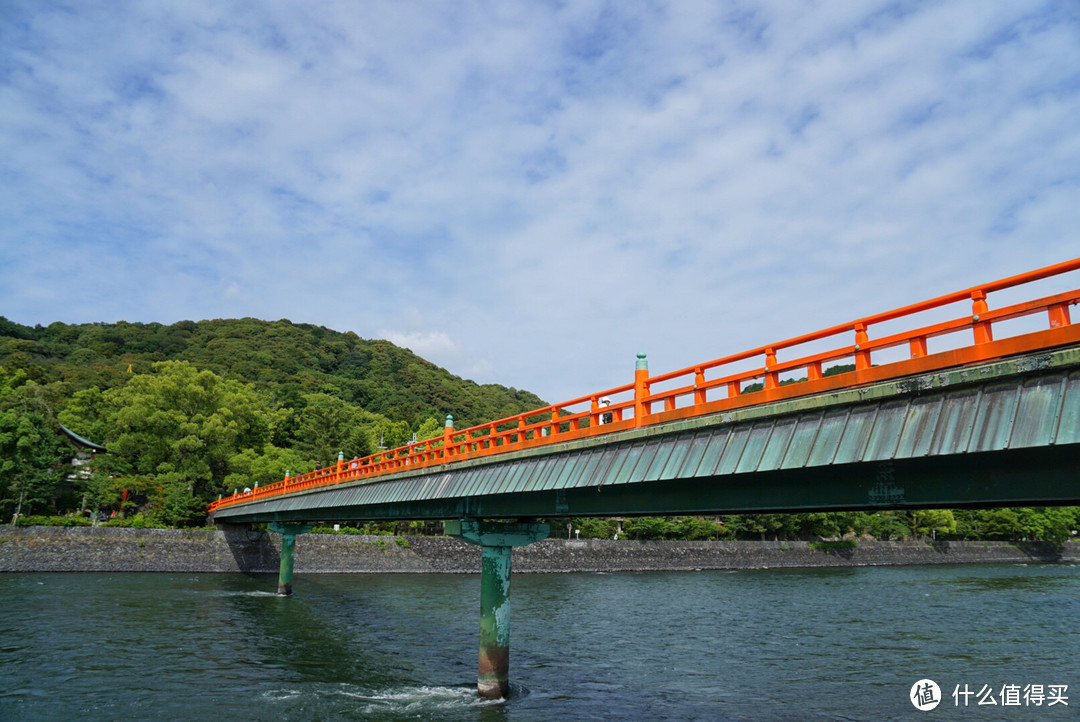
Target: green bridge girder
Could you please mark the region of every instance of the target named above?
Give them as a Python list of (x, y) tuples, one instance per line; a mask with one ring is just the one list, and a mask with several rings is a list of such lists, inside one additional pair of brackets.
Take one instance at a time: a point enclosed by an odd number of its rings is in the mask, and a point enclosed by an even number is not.
[(237, 522), (567, 517), (815, 511), (869, 509), (1080, 504), (1080, 348), (1068, 348), (703, 417), (532, 450), (363, 481), (226, 507), (214, 513), (214, 521)]

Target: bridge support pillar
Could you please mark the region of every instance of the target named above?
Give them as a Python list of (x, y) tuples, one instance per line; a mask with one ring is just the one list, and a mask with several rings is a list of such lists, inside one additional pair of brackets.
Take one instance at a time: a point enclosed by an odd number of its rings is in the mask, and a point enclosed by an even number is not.
[(478, 674), (478, 692), (481, 697), (492, 699), (505, 698), (509, 692), (510, 582), (513, 547), (527, 545), (547, 538), (551, 529), (547, 524), (488, 522), (471, 519), (447, 522), (446, 534), (482, 547), (480, 640)]
[(292, 579), (294, 560), (296, 535), (311, 531), (312, 526), (306, 524), (273, 522), (269, 526), (270, 530), (282, 535), (282, 543), (280, 559), (279, 578), (277, 592), (278, 596), (287, 596), (292, 594)]

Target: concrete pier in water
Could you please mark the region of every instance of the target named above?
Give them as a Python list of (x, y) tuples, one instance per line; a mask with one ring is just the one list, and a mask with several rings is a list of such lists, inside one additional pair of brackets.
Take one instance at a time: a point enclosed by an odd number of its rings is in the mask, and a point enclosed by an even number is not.
[(307, 524), (285, 523), (274, 523), (269, 525), (270, 530), (282, 535), (282, 543), (280, 559), (279, 578), (277, 592), (279, 596), (288, 596), (292, 594), (292, 579), (294, 563), (296, 535), (309, 532), (313, 527)]
[(546, 539), (551, 530), (547, 524), (486, 522), (472, 519), (464, 519), (446, 524), (446, 534), (482, 547), (480, 634), (478, 669), (478, 692), (481, 697), (495, 699), (507, 697), (509, 691), (510, 586), (513, 547), (531, 544)]

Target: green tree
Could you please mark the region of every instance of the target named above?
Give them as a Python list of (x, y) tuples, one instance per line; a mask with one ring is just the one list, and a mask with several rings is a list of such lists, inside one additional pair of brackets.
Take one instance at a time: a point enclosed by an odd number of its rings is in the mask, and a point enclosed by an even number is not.
[(67, 408), (65, 416), (75, 427), (90, 428), (107, 436), (109, 452), (126, 460), (134, 474), (150, 476), (154, 481), (151, 499), (162, 521), (172, 524), (183, 524), (196, 518), (205, 508), (207, 501), (225, 489), (225, 478), (230, 470), (230, 460), (242, 449), (254, 446), (261, 448), (269, 434), (262, 403), (250, 386), (234, 380), (224, 379), (209, 371), (200, 371), (186, 362), (167, 361), (153, 364), (152, 373), (132, 375), (125, 386), (107, 391), (98, 400), (92, 390), (78, 396), (77, 402)]
[(363, 457), (375, 452), (377, 440), (374, 436), (373, 422), (376, 417), (334, 396), (322, 393), (304, 395), (305, 406), (296, 425), (294, 448), (301, 456), (325, 466), (335, 462), (339, 451), (344, 453), (346, 458)]
[(672, 526), (665, 517), (633, 517), (625, 520), (623, 526), (628, 539), (643, 540), (658, 540), (666, 538), (672, 532)]
[(883, 511), (872, 514), (868, 521), (867, 531), (876, 538), (884, 541), (905, 539), (911, 536), (911, 528), (904, 518), (896, 511)]
[(983, 538), (1003, 540), (1012, 540), (1020, 538), (1020, 518), (1016, 510), (1009, 508), (982, 509), (978, 514), (979, 524), (982, 530)]
[(681, 516), (670, 519), (671, 527), (670, 538), (689, 540), (709, 540), (733, 537), (733, 532), (726, 530), (724, 526), (711, 517)]
[(113, 421), (113, 408), (106, 399), (105, 395), (100, 388), (94, 386), (87, 389), (76, 391), (64, 407), (57, 415), (59, 421), (85, 438), (96, 441), (111, 437), (111, 425)]
[(792, 515), (792, 522), (796, 529), (796, 536), (803, 539), (816, 538), (835, 538), (840, 536), (848, 530), (841, 526), (839, 517), (835, 513), (813, 512)]
[(1018, 541), (1023, 540), (1061, 542), (1071, 538), (1073, 530), (1077, 529), (1078, 516), (1076, 507), (1049, 507), (1025, 508), (1007, 508), (983, 510), (979, 512), (979, 519), (985, 535), (990, 538)]
[(0, 500), (6, 511), (16, 514), (28, 515), (35, 510), (43, 510), (51, 506), (54, 512), (60, 485), (66, 476), (65, 463), (71, 457), (71, 450), (58, 436), (49, 420), (37, 412), (20, 413), (13, 409), (0, 412), (0, 485), (3, 495)]
[(910, 515), (912, 532), (924, 536), (930, 536), (935, 538), (939, 535), (951, 535), (956, 533), (958, 527), (954, 512), (950, 509), (925, 509), (912, 511)]
[(250, 448), (242, 450), (230, 458), (231, 473), (225, 478), (225, 492), (276, 482), (284, 478), (286, 474), (294, 475), (308, 472), (314, 469), (315, 464), (292, 449), (283, 449), (267, 443), (258, 452)]
[(734, 520), (734, 531), (738, 538), (747, 539), (759, 538), (764, 541), (770, 536), (774, 539), (788, 539), (796, 537), (797, 529), (795, 522), (795, 515), (787, 514), (748, 514), (738, 515)]
[(416, 433), (417, 439), (422, 441), (442, 436), (445, 425), (445, 421), (434, 417), (426, 417), (419, 426)]
[[(610, 519), (600, 518), (577, 518), (571, 520), (574, 529), (580, 530), (580, 537), (587, 538), (611, 539), (613, 538), (617, 528), (616, 522)], [(557, 525), (552, 525), (553, 536), (557, 536), (559, 532)], [(565, 529), (561, 530), (565, 533)]]
[(86, 476), (80, 480), (79, 485), (83, 495), (79, 506), (91, 510), (95, 515), (104, 509), (113, 509), (119, 511), (121, 506), (122, 491), (119, 487), (115, 478), (101, 468), (94, 465), (89, 470)]

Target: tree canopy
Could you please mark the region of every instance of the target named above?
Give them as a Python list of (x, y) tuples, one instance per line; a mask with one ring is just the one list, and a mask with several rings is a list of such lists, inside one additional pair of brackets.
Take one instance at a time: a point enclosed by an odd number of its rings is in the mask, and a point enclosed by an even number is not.
[(403, 421), (414, 429), (430, 416), (440, 420), (452, 413), (459, 427), (474, 425), (546, 405), (533, 393), (491, 384), (482, 385), (459, 377), (387, 341), (363, 339), (356, 334), (282, 320), (270, 322), (250, 318), (177, 323), (170, 325), (120, 322), (70, 325), (58, 322), (45, 326), (21, 326), (0, 316), (0, 366), (37, 384), (57, 408), (76, 392), (94, 387), (104, 390), (126, 384), (128, 373), (148, 373), (154, 363), (168, 360), (183, 361), (227, 379), (249, 383), (289, 407), (301, 407), (303, 394), (325, 394), (395, 421)]
[[(464, 380), (391, 343), (309, 325), (248, 319), (183, 322), (171, 325), (122, 323), (25, 327), (0, 318), (0, 509), (17, 514), (44, 507), (118, 506), (122, 489), (135, 490), (142, 505), (161, 523), (180, 524), (199, 519), (208, 501), (222, 494), (333, 462), (340, 452), (351, 458), (440, 433), (447, 413), (466, 426), (543, 406), (545, 402), (529, 392)], [(57, 421), (110, 451), (76, 475), (67, 464), (76, 448), (55, 433)]]

